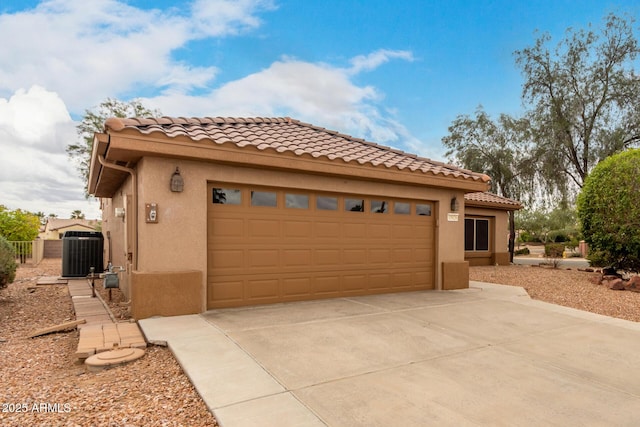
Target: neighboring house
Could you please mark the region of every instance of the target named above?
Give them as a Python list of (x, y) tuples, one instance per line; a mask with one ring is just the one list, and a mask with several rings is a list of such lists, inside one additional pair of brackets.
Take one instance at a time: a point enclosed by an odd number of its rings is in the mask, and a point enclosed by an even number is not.
[(104, 134), (95, 135), (89, 179), (89, 192), (101, 199), (106, 260), (127, 270), (120, 274), (122, 291), (129, 297), (134, 318), (202, 312), (212, 308), (417, 290), (462, 288), (468, 286), (468, 265), (464, 252), (465, 194), (488, 191), (489, 177), (287, 118), (164, 118), (150, 119), (107, 119)]
[(485, 192), (465, 194), (465, 217), (464, 224), (465, 230), (464, 244), (465, 258), (470, 266), (487, 265), (508, 265), (511, 261), (508, 247), (509, 229), (508, 213), (522, 208), (520, 202)]
[(53, 218), (49, 217), (45, 225), (43, 231), (39, 234), (39, 238), (45, 240), (57, 240), (62, 239), (65, 231), (95, 231), (98, 224), (98, 220), (74, 219), (67, 219)]

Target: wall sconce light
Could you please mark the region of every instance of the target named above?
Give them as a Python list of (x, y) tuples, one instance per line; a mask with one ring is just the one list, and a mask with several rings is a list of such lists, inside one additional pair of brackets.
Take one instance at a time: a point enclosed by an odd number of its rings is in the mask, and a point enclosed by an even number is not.
[(451, 212), (458, 212), (459, 208), (459, 203), (456, 196), (455, 196), (451, 199), (451, 203), (450, 206)]
[(183, 179), (180, 174), (179, 168), (177, 166), (176, 169), (171, 178), (170, 183), (170, 188), (172, 192), (182, 192), (184, 188), (184, 183)]

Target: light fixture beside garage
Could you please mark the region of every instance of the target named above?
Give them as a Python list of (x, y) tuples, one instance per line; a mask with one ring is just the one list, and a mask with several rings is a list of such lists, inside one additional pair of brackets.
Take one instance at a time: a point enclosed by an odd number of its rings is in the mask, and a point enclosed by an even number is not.
[(456, 196), (454, 196), (451, 200), (450, 208), (451, 212), (458, 212), (459, 208), (459, 203)]
[(170, 188), (172, 192), (182, 192), (184, 188), (184, 183), (183, 179), (180, 174), (179, 168), (177, 166), (176, 169), (171, 178), (170, 183)]

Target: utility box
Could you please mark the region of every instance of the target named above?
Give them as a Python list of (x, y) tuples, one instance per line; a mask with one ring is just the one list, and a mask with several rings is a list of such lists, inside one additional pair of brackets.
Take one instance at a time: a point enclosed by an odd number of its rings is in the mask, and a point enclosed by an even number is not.
[(89, 231), (66, 231), (63, 236), (62, 259), (62, 277), (86, 277), (90, 272), (90, 268), (94, 266), (96, 274), (100, 272), (104, 271), (103, 254), (104, 239), (101, 232)]

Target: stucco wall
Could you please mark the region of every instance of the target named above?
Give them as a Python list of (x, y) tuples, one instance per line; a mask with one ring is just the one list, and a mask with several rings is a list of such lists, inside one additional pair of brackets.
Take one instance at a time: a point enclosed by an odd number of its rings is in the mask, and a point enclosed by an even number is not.
[[(101, 199), (102, 219), (102, 230), (104, 238), (105, 269), (109, 260), (115, 266), (123, 267), (127, 270), (119, 275), (120, 281), (120, 288), (128, 299), (130, 297), (130, 291), (129, 286), (132, 269), (132, 259), (128, 256), (132, 245), (127, 245), (127, 241), (130, 237), (126, 231), (128, 225), (133, 219), (128, 217), (133, 214), (131, 208), (133, 190), (131, 177), (128, 177), (120, 189), (116, 193), (112, 199)], [(125, 214), (124, 218), (119, 218), (115, 216), (115, 208), (125, 208)]]

